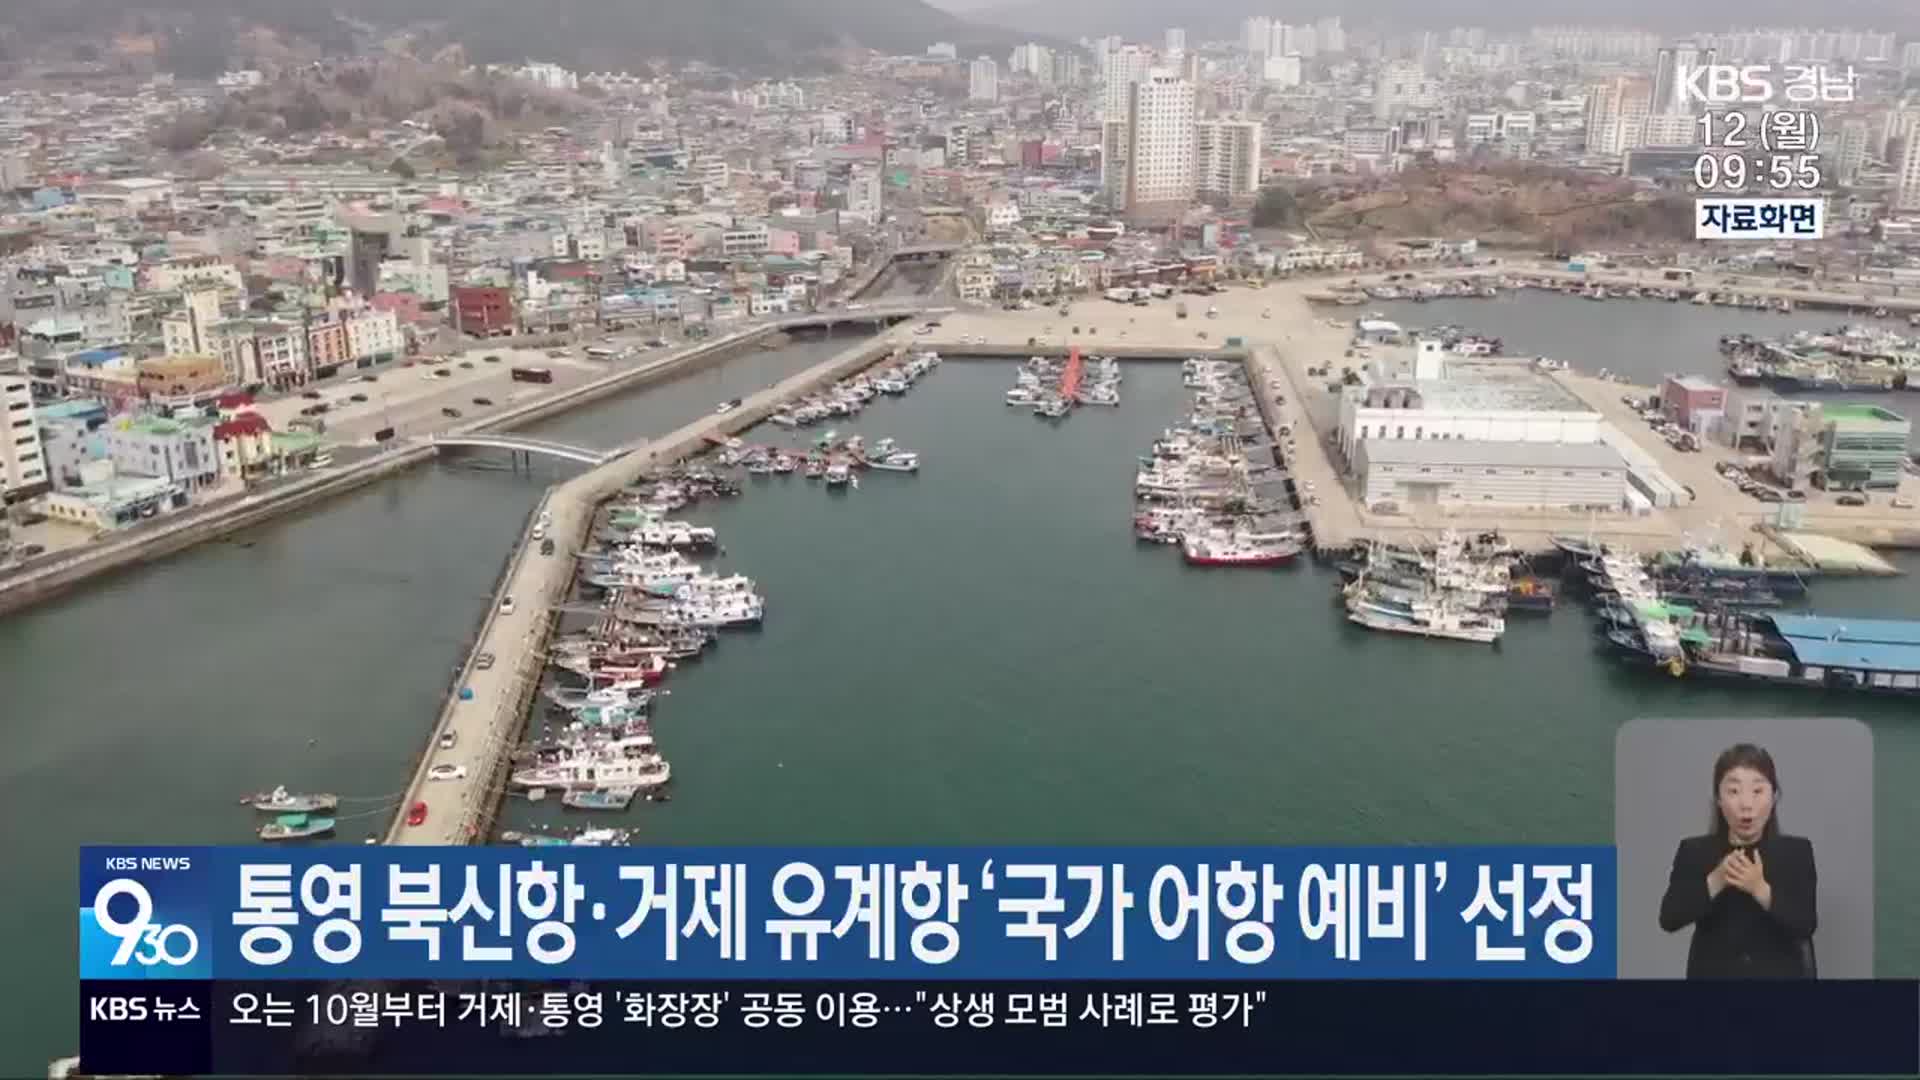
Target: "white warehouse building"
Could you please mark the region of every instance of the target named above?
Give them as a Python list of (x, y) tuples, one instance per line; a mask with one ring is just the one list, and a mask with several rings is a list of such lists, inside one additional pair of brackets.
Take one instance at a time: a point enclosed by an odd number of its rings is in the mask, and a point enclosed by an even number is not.
[(1368, 385), (1346, 389), (1340, 405), (1339, 445), (1367, 503), (1478, 505), (1618, 509), (1627, 502), (1632, 469), (1607, 438), (1603, 417), (1550, 378), (1514, 361), (1474, 361), (1445, 355), (1437, 341), (1420, 340), (1410, 349), (1387, 347), (1386, 354), (1367, 363)]

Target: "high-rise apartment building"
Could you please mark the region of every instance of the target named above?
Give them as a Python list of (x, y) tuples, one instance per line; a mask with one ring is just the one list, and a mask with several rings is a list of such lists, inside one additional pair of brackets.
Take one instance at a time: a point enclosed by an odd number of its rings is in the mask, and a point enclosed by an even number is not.
[(39, 436), (29, 378), (25, 374), (0, 372), (0, 501), (9, 504), (44, 492), (51, 486), (45, 457)]
[(1195, 130), (1196, 192), (1200, 197), (1231, 201), (1249, 198), (1259, 191), (1262, 125), (1255, 120), (1210, 120), (1197, 122)]
[(1693, 114), (1699, 111), (1684, 96), (1684, 86), (1691, 71), (1715, 63), (1716, 49), (1704, 48), (1693, 42), (1687, 41), (1658, 49), (1652, 86), (1652, 95), (1649, 112), (1653, 115)]
[(969, 99), (976, 101), (998, 101), (998, 64), (989, 57), (982, 56), (972, 61), (969, 70)]
[(1242, 26), (1242, 46), (1248, 53), (1263, 55), (1269, 52), (1273, 25), (1273, 20), (1264, 16), (1253, 16), (1244, 20)]
[(1173, 220), (1190, 205), (1195, 193), (1196, 98), (1194, 85), (1170, 70), (1153, 70), (1131, 86), (1126, 137), (1125, 214), (1130, 221), (1147, 223)]
[(1186, 31), (1182, 28), (1170, 28), (1165, 31), (1165, 51), (1170, 56), (1184, 54), (1186, 50)]
[(1895, 208), (1903, 212), (1920, 212), (1920, 131), (1909, 132), (1905, 140), (1904, 152), (1898, 166)]
[(1646, 122), (1650, 104), (1651, 86), (1647, 78), (1635, 76), (1619, 76), (1607, 82), (1594, 85), (1588, 91), (1586, 118), (1587, 149), (1593, 154), (1618, 155), (1644, 145)]
[(1389, 118), (1398, 110), (1405, 108), (1429, 108), (1438, 104), (1440, 99), (1438, 83), (1430, 78), (1419, 61), (1397, 60), (1384, 63), (1377, 74), (1374, 89), (1374, 114), (1377, 120)]
[(1865, 118), (1849, 117), (1841, 122), (1838, 139), (1836, 179), (1843, 185), (1855, 183), (1867, 160), (1872, 139), (1872, 129)]
[(1149, 49), (1138, 45), (1122, 45), (1109, 50), (1106, 54), (1104, 69), (1103, 118), (1110, 121), (1127, 121), (1131, 86), (1148, 74), (1152, 67), (1153, 55)]

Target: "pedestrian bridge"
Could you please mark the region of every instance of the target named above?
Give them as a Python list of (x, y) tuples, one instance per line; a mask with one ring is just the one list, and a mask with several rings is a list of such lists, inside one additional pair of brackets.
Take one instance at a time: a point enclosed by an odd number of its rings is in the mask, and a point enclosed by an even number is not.
[(574, 462), (592, 467), (604, 464), (618, 456), (620, 451), (605, 451), (542, 440), (509, 435), (476, 433), (456, 435), (436, 435), (430, 440), (435, 447), (500, 449), (532, 455), (536, 454)]

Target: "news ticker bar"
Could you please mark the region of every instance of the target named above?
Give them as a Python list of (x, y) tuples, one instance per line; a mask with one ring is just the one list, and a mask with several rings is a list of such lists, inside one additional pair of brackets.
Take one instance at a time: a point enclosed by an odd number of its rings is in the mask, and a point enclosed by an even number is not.
[(792, 982), (612, 981), (559, 983), (126, 980), (82, 983), (81, 1070), (87, 1074), (400, 1076), (541, 1074), (1012, 1075), (1805, 1075), (1910, 1076), (1920, 1072), (1920, 981), (1203, 982), (1199, 981), (930, 982), (817, 980)]

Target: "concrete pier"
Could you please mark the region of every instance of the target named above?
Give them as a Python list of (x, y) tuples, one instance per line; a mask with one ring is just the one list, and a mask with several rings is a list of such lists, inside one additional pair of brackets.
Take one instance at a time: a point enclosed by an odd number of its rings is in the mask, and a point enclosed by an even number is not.
[[(567, 553), (584, 548), (599, 505), (652, 469), (664, 467), (709, 445), (713, 437), (728, 437), (748, 429), (791, 400), (871, 366), (905, 344), (896, 335), (865, 339), (839, 354), (751, 396), (730, 412), (700, 418), (658, 439), (627, 444), (618, 458), (551, 489), (525, 526), (494, 595), (475, 642), (427, 738), (385, 839), (388, 844), (428, 845), (481, 843), (489, 836), (509, 778), (511, 749), (518, 744), (541, 676), (548, 639), (574, 579), (575, 561)], [(555, 541), (556, 555), (542, 556), (530, 533), (543, 514), (547, 515), (546, 534)], [(456, 765), (465, 773), (447, 781), (429, 779), (434, 765)], [(419, 825), (408, 825), (409, 809), (424, 802), (426, 815)], [(476, 661), (481, 654), (492, 654), (494, 661), (484, 671)], [(450, 733), (453, 745), (443, 747), (440, 740)]]

